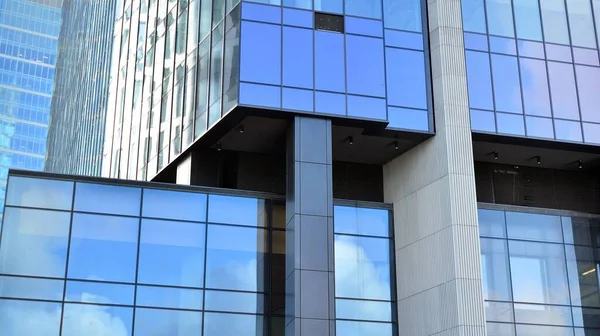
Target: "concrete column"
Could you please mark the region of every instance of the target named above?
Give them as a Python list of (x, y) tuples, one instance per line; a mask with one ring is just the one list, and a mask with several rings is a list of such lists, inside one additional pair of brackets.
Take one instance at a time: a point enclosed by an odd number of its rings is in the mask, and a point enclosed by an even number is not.
[(288, 132), (287, 148), (286, 233), (286, 336), (335, 336), (334, 311), (334, 282), (333, 247), (334, 243), (333, 228), (332, 166), (331, 143), (331, 120), (296, 116)]
[(384, 166), (384, 187), (385, 201), (394, 204), (395, 238), (399, 329), (400, 335), (413, 336), (425, 335), (486, 336), (481, 274), (475, 181), (468, 99), (460, 0), (428, 0), (431, 58), (436, 128), (435, 136)]

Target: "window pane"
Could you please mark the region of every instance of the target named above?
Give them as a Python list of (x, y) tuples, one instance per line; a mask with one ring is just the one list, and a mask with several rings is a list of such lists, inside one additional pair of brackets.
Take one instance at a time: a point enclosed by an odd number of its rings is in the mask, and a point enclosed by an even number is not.
[(563, 140), (581, 142), (582, 140), (582, 133), (581, 124), (578, 122), (567, 121), (561, 120), (555, 120), (556, 138), (560, 140)]
[(514, 37), (514, 31), (512, 9), (511, 0), (486, 0), (487, 9), (488, 29), (490, 34), (510, 37)]
[(488, 51), (489, 47), (488, 46), (488, 37), (485, 35), (469, 33), (465, 33), (464, 36), (465, 49), (471, 49), (483, 51)]
[(42, 335), (54, 336), (59, 335), (60, 329), (61, 307), (61, 303), (55, 303), (28, 301), (21, 301), (0, 299), (0, 324), (2, 327), (2, 336)]
[(266, 232), (261, 229), (215, 225), (209, 225), (208, 232), (206, 266), (206, 287), (255, 291), (264, 291), (264, 283), (265, 265), (264, 261), (266, 249)]
[(427, 108), (426, 87), (424, 57), (423, 53), (419, 51), (414, 51), (391, 48), (387, 47), (386, 52), (387, 92), (389, 105), (426, 109)]
[(581, 116), (583, 121), (600, 122), (600, 112), (598, 108), (600, 105), (600, 68), (584, 66), (575, 66), (576, 70), (577, 85), (581, 110)]
[(252, 198), (215, 195), (209, 195), (209, 209), (208, 220), (212, 223), (218, 223), (244, 225), (265, 227), (267, 218), (266, 216), (264, 200)]
[(298, 10), (287, 8), (283, 8), (283, 22), (285, 25), (302, 27), (309, 28), (313, 28), (313, 13), (308, 11)]
[(265, 314), (266, 299), (268, 297), (261, 294), (251, 293), (230, 292), (218, 291), (206, 291), (205, 309), (214, 311), (235, 312), (254, 313)]
[(356, 300), (336, 299), (336, 318), (341, 319), (345, 319), (362, 320), (373, 321), (392, 322), (392, 317), (391, 302), (370, 301), (362, 300)]
[(537, 60), (526, 58), (520, 58), (520, 64), (523, 92), (523, 96), (525, 109), (525, 113), (530, 115), (545, 116), (551, 117), (551, 112), (550, 99), (548, 89), (548, 82), (546, 66), (545, 62), (541, 60)]
[(149, 217), (153, 217), (169, 219), (175, 219), (206, 222), (206, 195), (198, 193), (169, 191), (165, 190), (144, 189), (143, 207), (142, 216)]
[(429, 115), (426, 110), (422, 110), (403, 108), (399, 108), (388, 106), (388, 122), (389, 120), (388, 128), (409, 129), (411, 130), (428, 131), (430, 130), (429, 123)]
[(536, 137), (543, 138), (554, 139), (554, 134), (553, 123), (552, 119), (547, 118), (543, 118), (531, 117), (527, 116), (526, 119), (527, 135), (531, 137)]
[(378, 37), (383, 37), (383, 29), (382, 22), (378, 20), (365, 19), (353, 17), (345, 17), (344, 19), (345, 29), (346, 33), (369, 36)]
[(81, 214), (75, 213), (73, 217), (68, 274), (70, 278), (102, 280), (109, 281), (134, 282), (136, 272), (137, 246), (139, 219), (133, 218)]
[(564, 4), (564, 0), (540, 0), (544, 32), (545, 41), (562, 44), (569, 44), (569, 33), (566, 16), (566, 12)]
[[(600, 328), (600, 310), (591, 308), (572, 307), (573, 313), (574, 325), (576, 326), (592, 328)], [(600, 331), (600, 330), (595, 330), (596, 333)], [(593, 336), (597, 334), (592, 333)]]
[(385, 99), (366, 97), (363, 96), (347, 95), (347, 102), (348, 108), (347, 115), (362, 118), (377, 119), (386, 120), (387, 118), (386, 103)]
[(598, 251), (590, 247), (565, 245), (571, 298), (572, 305), (583, 306), (600, 307), (600, 298), (598, 278), (598, 265), (599, 261)]
[(336, 235), (335, 240), (335, 293), (337, 297), (368, 299), (386, 300), (390, 300), (391, 296), (390, 273), (390, 253), (389, 240), (387, 239)]
[(344, 8), (343, 0), (314, 0), (314, 7), (315, 11), (329, 12), (334, 13), (342, 14), (343, 12), (343, 6)]
[(547, 336), (573, 336), (573, 327), (561, 327), (547, 326), (525, 325), (516, 325), (517, 335), (520, 336), (538, 336), (542, 335)]
[(512, 212), (506, 212), (507, 230), (509, 238), (553, 242), (562, 242), (562, 230), (560, 217), (556, 216), (536, 214)]
[(489, 336), (514, 336), (515, 334), (515, 327), (513, 324), (497, 323), (488, 323), (486, 324), (487, 334)]
[(578, 120), (579, 118), (579, 113), (577, 96), (573, 71), (573, 65), (553, 62), (548, 62), (548, 67), (553, 110), (554, 112), (554, 117), (567, 119)]
[(567, 46), (550, 44), (545, 44), (547, 56), (548, 60), (553, 60), (572, 63), (572, 55), (571, 48)]
[[(23, 177), (11, 176), (8, 181), (6, 195), (6, 205), (23, 206), (45, 208), (64, 210), (71, 210), (73, 191), (73, 182), (54, 180), (25, 178)], [(51, 194), (53, 197), (46, 197)]]
[(462, 0), (461, 3), (462, 7), (463, 27), (465, 31), (484, 33), (487, 33), (485, 13), (484, 0)]
[(87, 303), (115, 304), (132, 305), (134, 300), (134, 285), (125, 285), (104, 283), (75, 281), (68, 281), (66, 291), (65, 301)]
[(471, 108), (483, 109), (490, 110), (494, 109), (493, 103), (491, 81), (489, 55), (486, 53), (466, 51), (466, 60), (468, 84), (469, 104)]
[(281, 88), (277, 86), (257, 84), (241, 83), (240, 86), (240, 94), (239, 101), (241, 105), (259, 106), (275, 108), (279, 108), (281, 104), (280, 100), (281, 92), (280, 94)]
[(137, 188), (115, 186), (113, 185), (107, 185), (83, 183), (76, 183), (74, 211), (80, 211), (93, 212), (114, 214), (139, 216), (140, 211), (141, 189)]
[(62, 301), (64, 284), (64, 281), (60, 280), (53, 280), (29, 278), (6, 276), (0, 276), (0, 297), (33, 299), (52, 300)]
[(315, 112), (329, 114), (342, 115), (346, 115), (346, 94), (341, 94), (316, 91), (315, 94)]
[(400, 1), (392, 0), (383, 0), (384, 14), (384, 23), (386, 28), (391, 28), (410, 31), (421, 32), (422, 30), (422, 24), (421, 17), (422, 19), (421, 1), (419, 0)]
[(504, 211), (491, 210), (483, 209), (478, 209), (479, 232), (481, 236), (494, 237), (506, 237), (506, 233), (505, 216)]
[(305, 111), (313, 111), (314, 105), (313, 98), (315, 93), (311, 90), (297, 89), (287, 88), (283, 88), (282, 97), (282, 108), (285, 109)]
[(198, 336), (202, 327), (202, 313), (199, 312), (140, 308), (137, 308), (135, 312), (135, 331), (134, 335), (139, 336), (156, 335)]
[(571, 310), (569, 307), (561, 306), (534, 305), (528, 304), (515, 304), (515, 319), (517, 323), (537, 324), (571, 326), (573, 323), (571, 314)]
[(345, 92), (345, 70), (344, 43), (344, 36), (337, 33), (321, 31), (315, 31), (315, 39), (314, 43), (315, 53), (315, 89), (322, 90), (340, 92)]
[(308, 9), (312, 9), (312, 0), (283, 0), (283, 5), (291, 7)]
[(281, 83), (281, 26), (275, 25), (244, 21), (242, 22), (241, 43), (241, 51), (240, 80), (245, 81), (277, 85)]
[[(347, 87), (347, 92), (351, 94), (359, 94), (380, 97), (385, 97), (385, 80), (383, 39), (350, 35), (346, 35)], [(421, 53), (417, 54), (422, 57)]]
[(0, 247), (0, 273), (55, 277), (65, 277), (65, 271), (69, 229), (71, 217), (70, 213), (39, 210), (32, 210), (12, 208), (5, 208), (3, 224), (2, 243)]
[(141, 306), (160, 307), (178, 309), (188, 309), (201, 310), (203, 303), (203, 291), (199, 290), (175, 288), (148, 286), (137, 286), (136, 299), (136, 305)]
[(600, 246), (600, 219), (594, 218), (562, 217), (563, 233), (565, 243), (583, 245), (589, 245)]
[(369, 336), (373, 335), (384, 336), (392, 336), (392, 324), (390, 323), (361, 322), (346, 321), (336, 321), (336, 335), (353, 336)]
[(498, 129), (498, 133), (510, 134), (515, 135), (525, 135), (524, 124), (524, 120), (523, 116), (519, 115), (500, 113), (496, 114)]
[(542, 59), (545, 58), (544, 44), (536, 42), (519, 40), (517, 42), (519, 55), (522, 56)]
[(336, 233), (343, 233), (385, 237), (389, 237), (390, 235), (389, 210), (352, 207), (339, 206), (334, 206), (334, 229)]
[(354, 16), (367, 17), (377, 19), (381, 19), (382, 10), (381, 7), (381, 1), (379, 0), (375, 1), (371, 0), (345, 0), (345, 14)]
[(263, 335), (264, 329), (264, 317), (260, 316), (252, 315), (224, 314), (214, 313), (205, 313), (204, 326), (204, 336), (228, 336), (251, 335)]
[(506, 38), (494, 36), (490, 36), (489, 38), (490, 50), (495, 53), (514, 55), (518, 54), (517, 53), (515, 40), (511, 38)]
[(583, 123), (583, 129), (586, 143), (600, 144), (600, 124), (593, 124)]
[(206, 226), (202, 224), (152, 220), (143, 220), (140, 241), (138, 282), (142, 283), (194, 287), (203, 287), (205, 234)]
[(520, 302), (524, 302), (548, 304), (561, 304), (568, 305), (570, 302), (567, 281), (565, 258), (563, 245), (557, 244), (514, 241), (509, 241), (510, 254), (511, 274), (514, 293), (514, 300)]
[(506, 322), (510, 323), (514, 321), (513, 303), (486, 301), (484, 302), (485, 310), (486, 321)]
[(131, 335), (132, 329), (132, 308), (76, 304), (65, 304), (61, 335), (66, 336), (97, 335), (125, 336)]
[[(283, 85), (305, 88), (313, 88), (313, 31), (308, 29), (295, 28), (289, 27), (283, 27)], [(284, 102), (285, 105), (285, 97)]]
[(484, 298), (487, 300), (496, 300), (509, 301), (512, 299), (509, 273), (507, 245), (505, 240), (491, 239), (481, 238), (481, 255), (482, 277)]
[(520, 86), (518, 65), (516, 57), (507, 56), (492, 54), (492, 64), (495, 102), (497, 111), (522, 113), (521, 96)]
[(495, 118), (495, 114), (492, 112), (483, 111), (471, 109), (470, 112), (471, 122), (471, 126), (472, 130), (476, 131), (491, 132), (496, 132)]
[(260, 21), (278, 24), (282, 23), (281, 22), (281, 9), (277, 7), (273, 6), (269, 6), (249, 3), (243, 1), (242, 6), (242, 19), (254, 21)]
[(566, 3), (567, 3), (569, 23), (573, 45), (583, 47), (596, 48), (596, 38), (594, 32), (594, 21), (589, 0), (567, 0)]
[(539, 9), (538, 0), (520, 0), (514, 2), (515, 20), (517, 37), (530, 40), (542, 41), (542, 28)]

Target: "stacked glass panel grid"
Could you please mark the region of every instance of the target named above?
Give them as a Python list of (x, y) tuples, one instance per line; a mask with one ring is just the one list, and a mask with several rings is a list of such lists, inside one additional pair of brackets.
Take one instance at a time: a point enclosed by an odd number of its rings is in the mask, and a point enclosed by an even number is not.
[(478, 132), (493, 133), (598, 145), (600, 141), (600, 67), (598, 44), (600, 37), (600, 2), (591, 0), (463, 0), (462, 5), (465, 47), (472, 129)]
[(597, 335), (600, 331), (600, 289), (599, 285), (600, 257), (597, 252), (600, 245), (600, 217), (581, 214), (562, 213), (557, 211), (526, 209), (517, 209), (513, 211), (479, 209), (479, 224), (481, 239), (481, 254), (483, 289), (486, 302), (486, 316), (488, 323), (488, 336), (534, 336), (541, 335), (564, 336), (584, 336)]
[(61, 22), (61, 1), (0, 0), (0, 208), (3, 204), (6, 181), (9, 168), (15, 168), (35, 170), (42, 170), (44, 165), (51, 99), (54, 78), (59, 30)]

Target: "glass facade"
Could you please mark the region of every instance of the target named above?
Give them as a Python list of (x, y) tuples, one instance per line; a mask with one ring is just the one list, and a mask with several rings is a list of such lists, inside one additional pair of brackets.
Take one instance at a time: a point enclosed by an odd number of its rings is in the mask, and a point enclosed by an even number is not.
[(116, 1), (98, 1), (64, 0), (62, 10), (63, 17), (59, 45), (59, 55), (56, 67), (55, 85), (51, 108), (51, 121), (48, 134), (45, 170), (51, 172), (95, 176), (99, 176), (101, 172), (102, 151), (105, 119), (108, 99), (108, 88), (113, 29), (114, 25)]
[[(10, 175), (0, 243), (0, 323), (6, 336), (35, 335), (213, 335), (217, 336), (260, 335), (284, 336), (285, 332), (285, 268), (286, 256), (285, 205), (282, 201), (187, 190), (163, 189), (152, 184), (107, 185), (110, 180), (72, 180), (47, 178), (40, 174), (34, 176)], [(337, 335), (393, 335), (395, 324), (394, 262), (391, 245), (389, 210), (335, 206), (335, 271)]]
[[(304, 0), (298, 1), (178, 0), (126, 0), (116, 25), (115, 46), (104, 152), (103, 176), (143, 180), (151, 179), (224, 116), (237, 106), (389, 122), (388, 128), (430, 133), (434, 131), (428, 78), (429, 70), (427, 39), (421, 0), (396, 1)], [(341, 33), (315, 28), (315, 13), (326, 13), (340, 16), (344, 27)]]
[(4, 194), (9, 168), (16, 168), (34, 170), (43, 170), (51, 100), (57, 55), (58, 38), (61, 21), (61, 0), (32, 1), (26, 0), (0, 0), (0, 208), (4, 202)]
[(496, 210), (479, 208), (479, 224), (481, 239), (481, 256), (482, 274), (488, 332), (490, 336), (535, 336), (539, 335), (564, 336), (581, 336), (598, 335), (600, 331), (600, 289), (599, 285), (600, 257), (600, 218), (596, 216), (580, 215), (548, 211), (526, 212)]
[(463, 0), (462, 5), (464, 36), (472, 131), (534, 138), (600, 145), (600, 65), (598, 43), (600, 39), (600, 2), (593, 0)]

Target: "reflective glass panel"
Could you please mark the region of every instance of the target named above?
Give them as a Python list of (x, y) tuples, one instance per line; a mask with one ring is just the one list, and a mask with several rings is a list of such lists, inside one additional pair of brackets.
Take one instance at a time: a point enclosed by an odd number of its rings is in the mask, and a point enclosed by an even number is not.
[(373, 335), (384, 336), (392, 336), (392, 324), (390, 323), (362, 322), (346, 321), (336, 321), (336, 335), (353, 336), (369, 336)]
[(315, 112), (327, 114), (344, 115), (346, 114), (346, 94), (341, 94), (316, 91), (315, 94)]
[(39, 210), (31, 210), (6, 207), (4, 215), (2, 238), (2, 244), (0, 244), (0, 273), (54, 277), (65, 277), (66, 259), (71, 213)]
[(0, 299), (0, 324), (2, 327), (2, 336), (9, 336), (38, 335), (47, 335), (52, 336), (59, 335), (60, 330), (61, 308), (61, 303), (54, 303), (30, 301), (23, 301)]
[(501, 113), (497, 113), (496, 116), (498, 131), (498, 133), (501, 133), (515, 135), (525, 135), (524, 124), (524, 119), (522, 115), (509, 114)]
[(599, 251), (590, 247), (581, 246), (565, 245), (571, 299), (572, 305), (594, 307), (600, 307), (600, 299), (598, 274), (600, 259)]
[[(6, 195), (6, 205), (23, 206), (64, 210), (71, 210), (73, 191), (73, 182), (44, 179), (36, 179), (13, 176), (11, 176), (8, 181)], [(48, 197), (50, 195), (53, 197)]]
[(361, 320), (374, 321), (391, 322), (392, 318), (391, 302), (370, 301), (362, 300), (356, 300), (336, 299), (336, 318), (343, 319)]
[(260, 316), (252, 315), (228, 314), (214, 313), (205, 313), (204, 322), (204, 336), (228, 336), (251, 335), (263, 335), (264, 329), (264, 317)]
[(283, 5), (286, 6), (298, 8), (312, 9), (312, 1), (310, 0), (283, 0)]
[(239, 101), (241, 105), (259, 106), (279, 108), (281, 104), (280, 100), (281, 92), (280, 94), (281, 88), (278, 86), (266, 85), (258, 84), (240, 83), (240, 92)]
[(538, 336), (542, 335), (547, 336), (573, 336), (573, 327), (559, 327), (551, 326), (529, 325), (525, 325), (519, 324), (516, 325), (517, 335), (520, 336)]
[(545, 61), (526, 58), (520, 58), (520, 65), (523, 93), (523, 97), (526, 114), (540, 116), (551, 116), (551, 112), (550, 99), (548, 89), (548, 81), (546, 67)]
[(545, 57), (545, 51), (544, 44), (530, 41), (518, 40), (517, 42), (519, 55), (521, 56), (544, 59)]
[(348, 16), (344, 18), (345, 30), (346, 33), (377, 37), (383, 37), (383, 29), (382, 22), (378, 20), (365, 19)]
[(567, 0), (568, 17), (572, 41), (573, 46), (596, 48), (596, 37), (594, 33), (594, 20), (589, 0)]
[[(359, 94), (380, 97), (385, 97), (385, 74), (383, 40), (378, 38), (374, 38), (350, 35), (346, 35), (346, 59), (347, 65), (346, 69), (347, 77), (347, 92), (353, 94)], [(416, 60), (414, 64), (419, 64)], [(421, 53), (418, 53), (422, 57)]]
[(159, 307), (178, 309), (188, 309), (201, 310), (203, 303), (203, 290), (162, 287), (148, 286), (137, 286), (136, 293), (136, 305), (140, 306)]
[(284, 25), (296, 26), (300, 27), (311, 28), (313, 27), (313, 14), (309, 11), (297, 10), (289, 8), (283, 8), (283, 21)]
[(381, 19), (382, 11), (381, 5), (381, 1), (365, 0), (345, 0), (345, 14), (355, 16), (365, 17), (377, 19)]
[(569, 141), (582, 142), (582, 130), (581, 125), (579, 122), (560, 120), (555, 120), (555, 124), (556, 138), (560, 140), (565, 140)]
[(214, 223), (233, 224), (265, 227), (267, 218), (264, 200), (257, 199), (253, 198), (215, 195), (209, 195), (209, 211), (208, 218), (209, 222)]
[(205, 194), (186, 192), (181, 192), (162, 190), (144, 189), (143, 205), (142, 216), (162, 218), (175, 220), (206, 221), (206, 200), (207, 196)]
[(490, 67), (489, 55), (485, 53), (470, 51), (466, 51), (466, 59), (467, 71), (468, 85), (469, 103), (471, 108), (483, 109), (490, 110), (494, 109), (492, 93)]
[(495, 132), (496, 130), (495, 114), (493, 112), (483, 111), (471, 109), (470, 111), (471, 123), (471, 128), (475, 131), (491, 132)]
[(386, 103), (385, 99), (374, 98), (361, 96), (349, 95), (347, 97), (347, 107), (348, 109), (347, 114), (350, 116), (373, 119), (380, 119), (385, 120), (387, 119), (386, 114)]
[(553, 139), (554, 137), (553, 120), (549, 118), (545, 118), (531, 117), (527, 116), (526, 121), (527, 135), (531, 137), (535, 137)]
[(512, 10), (512, 4), (511, 0), (486, 0), (488, 27), (489, 34), (511, 37), (514, 37), (513, 15)]
[(520, 241), (509, 241), (510, 259), (510, 267), (515, 301), (532, 303), (553, 304), (560, 304), (567, 305), (570, 303), (569, 296), (569, 289), (567, 283), (567, 279), (565, 257), (563, 245), (559, 244), (526, 242)]
[(585, 142), (587, 143), (600, 144), (600, 124), (595, 124), (583, 123), (583, 127)]
[(487, 335), (490, 336), (514, 336), (515, 334), (515, 327), (513, 324), (497, 323), (486, 323)]
[(599, 108), (600, 104), (600, 68), (595, 67), (583, 66), (575, 65), (580, 107), (582, 120), (593, 122), (600, 122), (600, 112)]
[(542, 41), (542, 28), (538, 0), (519, 0), (514, 2), (514, 9), (516, 29), (516, 37), (531, 40)]
[(492, 54), (492, 63), (495, 105), (497, 111), (522, 113), (521, 96), (518, 66), (516, 57)]
[(335, 240), (335, 287), (336, 297), (368, 299), (389, 300), (391, 299), (390, 287), (390, 248), (388, 239), (336, 235)]
[(65, 304), (62, 326), (62, 331), (61, 335), (68, 336), (95, 335), (100, 335), (123, 336), (131, 335), (132, 329), (132, 321), (133, 309), (121, 307), (92, 305), (76, 304)]
[[(283, 27), (283, 85), (304, 88), (313, 88), (313, 31), (308, 29), (295, 28), (291, 27)], [(285, 105), (285, 97), (284, 102)]]
[(205, 234), (206, 226), (202, 224), (152, 220), (142, 220), (140, 242), (139, 261), (138, 282), (142, 283), (194, 287), (202, 287), (204, 276), (204, 258)]
[(118, 217), (99, 215), (91, 215), (75, 213), (73, 217), (69, 258), (68, 274), (70, 278), (110, 281), (134, 282), (136, 274), (137, 246), (139, 222), (137, 218)]
[(386, 47), (387, 96), (389, 105), (426, 109), (427, 106), (424, 57), (422, 52)]
[(141, 308), (136, 308), (135, 315), (135, 336), (158, 335), (196, 336), (200, 334), (200, 330), (202, 330), (202, 312), (169, 310)]
[(506, 237), (505, 213), (502, 211), (483, 209), (478, 209), (479, 232), (481, 236), (494, 237)]
[(570, 43), (564, 0), (540, 0), (545, 41), (561, 44), (568, 44)]
[(74, 211), (80, 211), (93, 212), (114, 214), (139, 216), (140, 212), (141, 189), (137, 188), (125, 187), (109, 185), (82, 183), (76, 183)]
[(514, 308), (515, 312), (515, 319), (517, 323), (522, 323), (537, 324), (570, 326), (573, 325), (571, 311), (570, 307), (560, 306), (537, 305), (527, 304), (515, 304)]
[(241, 27), (241, 51), (240, 80), (245, 81), (277, 85), (281, 83), (281, 26), (254, 22), (243, 21)]
[(336, 206), (334, 208), (334, 229), (336, 233), (343, 233), (361, 235), (389, 237), (390, 235), (389, 210), (353, 207)]
[(512, 298), (511, 291), (511, 287), (509, 275), (508, 254), (506, 241), (504, 240), (481, 238), (481, 254), (482, 276), (484, 298), (487, 300), (495, 300), (510, 301)]
[(600, 219), (596, 218), (563, 217), (562, 218), (563, 234), (565, 243), (583, 245), (589, 245), (600, 246)]
[(513, 212), (506, 212), (506, 217), (508, 237), (514, 239), (518, 239), (553, 242), (562, 242), (562, 230), (560, 217), (556, 216), (536, 214)]
[(464, 31), (477, 32), (487, 34), (484, 0), (462, 0), (461, 3), (462, 7), (463, 27)]
[(326, 12), (337, 13), (342, 14), (343, 13), (344, 3), (343, 5), (343, 0), (314, 0), (314, 7), (315, 11), (321, 11)]
[(415, 130), (426, 131), (430, 130), (430, 123), (429, 116), (426, 110), (421, 110), (405, 108), (400, 108), (388, 106), (388, 122), (389, 120), (388, 128), (394, 128)]
[(499, 302), (489, 301), (485, 301), (484, 305), (485, 309), (486, 321), (505, 322), (509, 323), (514, 322), (513, 303)]
[(209, 225), (208, 230), (206, 266), (206, 287), (255, 291), (264, 291), (264, 275), (266, 244), (266, 233), (262, 229), (216, 225)]
[(266, 303), (265, 296), (261, 294), (251, 293), (216, 291), (206, 291), (205, 310), (230, 312), (257, 313), (262, 314), (266, 313), (265, 308)]
[(315, 39), (314, 43), (315, 53), (315, 66), (314, 70), (315, 74), (315, 88), (318, 90), (341, 92), (345, 92), (345, 73), (344, 40), (344, 36), (338, 33), (321, 31), (315, 31)]
[(87, 303), (113, 304), (132, 305), (134, 300), (134, 285), (126, 285), (105, 283), (76, 281), (68, 281), (65, 296), (65, 301)]
[[(600, 328), (600, 309), (589, 308), (573, 307), (573, 315), (574, 325), (576, 326), (592, 328)], [(595, 330), (596, 333), (600, 330)], [(592, 333), (592, 336), (597, 334)]]
[(6, 276), (0, 276), (0, 297), (33, 299), (50, 300), (54, 300), (61, 301), (63, 296), (64, 281), (60, 280), (55, 280), (41, 279)]
[(314, 105), (313, 98), (315, 93), (311, 90), (297, 89), (287, 88), (283, 88), (282, 95), (282, 108), (285, 109), (305, 111), (313, 111)]
[(398, 1), (394, 0), (383, 0), (384, 22), (386, 28), (391, 28), (408, 31), (422, 32), (422, 19), (421, 1), (419, 0)]

